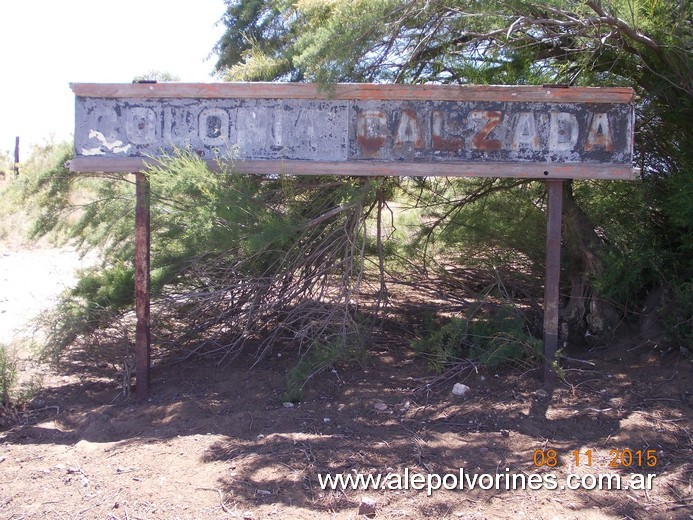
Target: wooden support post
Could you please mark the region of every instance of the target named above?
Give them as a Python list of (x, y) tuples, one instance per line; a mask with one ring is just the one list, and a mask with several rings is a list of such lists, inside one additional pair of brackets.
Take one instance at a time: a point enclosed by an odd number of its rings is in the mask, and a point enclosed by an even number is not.
[(546, 252), (546, 264), (544, 306), (544, 383), (551, 386), (555, 381), (555, 371), (553, 365), (556, 359), (557, 346), (558, 342), (559, 314), (560, 259), (561, 253), (561, 238), (563, 195), (563, 180), (550, 180), (546, 181), (548, 196)]
[(13, 169), (14, 179), (17, 179), (19, 175), (19, 151), (20, 137), (16, 136), (15, 142), (14, 157), (14, 164)]
[(135, 253), (135, 300), (137, 321), (136, 326), (135, 344), (136, 396), (140, 399), (146, 399), (149, 392), (150, 368), (150, 232), (150, 210), (149, 181), (143, 173), (137, 171), (136, 175)]

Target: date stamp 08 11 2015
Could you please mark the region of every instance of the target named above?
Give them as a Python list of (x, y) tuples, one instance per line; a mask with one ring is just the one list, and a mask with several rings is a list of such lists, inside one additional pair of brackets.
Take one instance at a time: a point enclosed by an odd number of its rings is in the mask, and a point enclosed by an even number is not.
[[(656, 450), (654, 449), (639, 450), (623, 449), (611, 449), (608, 453), (608, 460), (606, 467), (610, 469), (632, 469), (636, 468), (643, 469), (652, 469), (656, 467), (658, 462)], [(554, 468), (563, 465), (556, 449), (538, 449), (534, 450), (532, 463), (537, 467), (543, 467)], [(593, 461), (597, 458), (591, 448), (584, 451), (576, 450), (571, 450), (570, 455), (572, 464), (576, 467), (582, 466), (589, 467), (593, 467)]]

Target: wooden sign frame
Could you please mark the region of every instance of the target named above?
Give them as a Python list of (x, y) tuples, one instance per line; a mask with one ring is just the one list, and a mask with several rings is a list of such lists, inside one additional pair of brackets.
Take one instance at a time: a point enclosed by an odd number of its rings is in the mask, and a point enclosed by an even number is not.
[[(637, 172), (632, 168), (633, 92), (631, 88), (601, 88), (579, 87), (339, 84), (323, 91), (313, 84), (241, 83), (194, 84), (175, 83), (149, 84), (79, 84), (71, 84), (77, 100), (75, 159), (69, 163), (73, 171), (133, 172), (140, 171), (159, 154), (170, 152), (169, 143), (188, 147), (213, 164), (219, 159), (230, 160), (234, 146), (239, 153), (233, 164), (239, 172), (254, 174), (381, 176), (517, 177), (551, 179), (633, 179)], [(270, 151), (270, 142), (264, 149), (254, 150), (255, 142), (274, 136), (285, 152)], [(203, 135), (204, 121), (218, 120), (222, 137)], [(311, 148), (302, 125), (311, 124), (316, 143)], [(573, 136), (559, 143), (562, 124)], [(286, 141), (307, 141), (291, 150)], [(139, 118), (138, 125), (148, 125), (149, 130), (138, 130), (132, 120)], [(275, 137), (275, 127), (283, 127), (283, 136)], [(334, 156), (332, 160), (321, 160), (321, 154)], [(321, 141), (321, 132), (334, 138)]]

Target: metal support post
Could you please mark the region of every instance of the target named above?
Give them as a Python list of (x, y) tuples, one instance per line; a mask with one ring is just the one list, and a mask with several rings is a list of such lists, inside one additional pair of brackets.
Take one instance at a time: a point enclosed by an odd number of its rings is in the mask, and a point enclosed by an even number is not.
[(136, 172), (136, 205), (135, 228), (135, 302), (137, 319), (135, 341), (136, 396), (140, 399), (146, 399), (149, 392), (150, 370), (150, 343), (151, 339), (150, 330), (150, 207), (149, 182), (144, 173)]
[(560, 267), (563, 190), (564, 180), (550, 180), (546, 181), (548, 196), (546, 252), (546, 264), (544, 306), (544, 381), (547, 385), (555, 383), (555, 376), (554, 363), (556, 359), (557, 346), (558, 342)]

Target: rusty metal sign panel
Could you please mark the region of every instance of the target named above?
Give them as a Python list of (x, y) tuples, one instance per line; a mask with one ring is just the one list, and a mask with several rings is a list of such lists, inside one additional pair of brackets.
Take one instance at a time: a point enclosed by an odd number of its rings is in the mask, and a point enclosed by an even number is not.
[(166, 83), (162, 84), (72, 84), (76, 97), (75, 158), (69, 166), (76, 171), (139, 171), (145, 163), (182, 147), (210, 161), (232, 160), (239, 172), (277, 174), (414, 175), (631, 179), (636, 173), (632, 166), (633, 138), (633, 90), (621, 88), (571, 88), (466, 86), (338, 85), (326, 93), (309, 84), (265, 84), (249, 83), (191, 84)]

